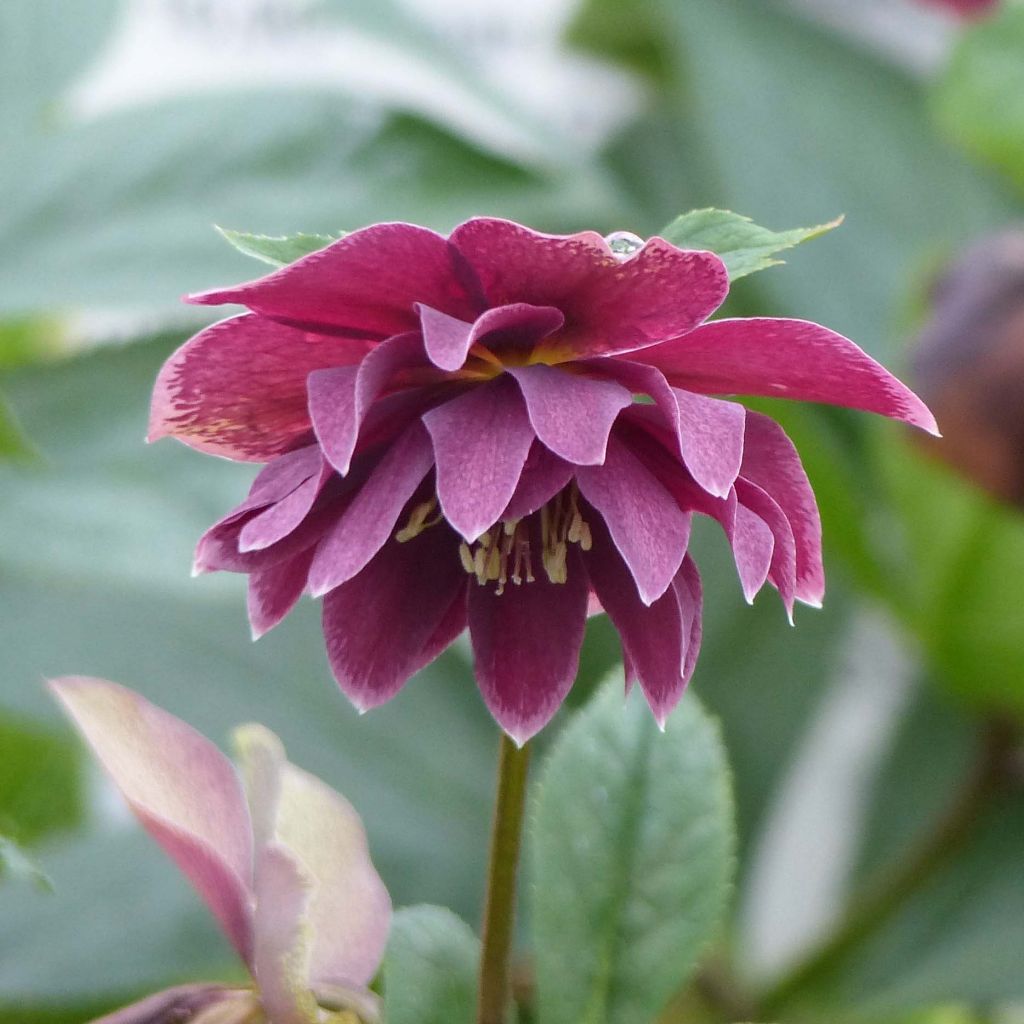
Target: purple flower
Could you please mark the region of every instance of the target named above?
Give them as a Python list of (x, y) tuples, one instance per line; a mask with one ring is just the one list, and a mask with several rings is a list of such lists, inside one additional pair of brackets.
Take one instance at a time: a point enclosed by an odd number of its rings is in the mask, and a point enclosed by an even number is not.
[(70, 677), (53, 681), (50, 686), (142, 824), (192, 883), (249, 969), (256, 983), (256, 991), (206, 984), (187, 985), (162, 992), (104, 1018), (101, 1024), (168, 1024), (187, 1021), (227, 1024), (319, 1024), (319, 1004), (372, 1011), (375, 998), (364, 989), (379, 967), (390, 923), (390, 899), (370, 860), (361, 820), (346, 800), (317, 779), (288, 762), (278, 738), (261, 726), (247, 725), (235, 732), (245, 786), (224, 754), (190, 726), (123, 687), (97, 679)]
[(694, 669), (701, 633), (701, 580), (686, 550), (694, 512), (717, 518), (731, 542), (745, 595), (751, 600), (766, 580), (778, 589), (789, 612), (796, 600), (818, 606), (823, 594), (819, 520), (814, 498), (794, 447), (773, 420), (712, 394), (775, 395), (870, 410), (934, 430), (934, 419), (918, 398), (849, 340), (810, 322), (781, 319), (708, 320), (729, 290), (725, 265), (711, 252), (681, 250), (658, 238), (544, 235), (504, 220), (480, 218), (459, 225), (448, 238), (409, 223), (370, 226), (257, 281), (191, 297), (201, 304), (242, 303), (251, 311), (204, 329), (169, 358), (156, 383), (149, 438), (171, 434), (196, 448), (232, 459), (266, 462), (245, 501), (209, 530), (197, 545), (196, 570), (249, 573), (249, 615), (257, 637), (280, 621), (304, 591), (323, 598), (323, 626), (331, 668), (342, 689), (361, 710), (386, 702), (469, 625), (479, 686), (495, 719), (520, 743), (551, 719), (574, 680), (588, 608), (604, 607), (621, 635), (628, 681), (638, 680), (659, 723), (678, 701)]

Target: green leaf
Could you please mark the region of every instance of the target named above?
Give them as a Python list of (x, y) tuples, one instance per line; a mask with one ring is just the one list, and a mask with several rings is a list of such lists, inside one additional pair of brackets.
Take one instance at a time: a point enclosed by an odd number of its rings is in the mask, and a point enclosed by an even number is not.
[(757, 225), (748, 217), (725, 210), (709, 208), (689, 212), (679, 216), (657, 234), (680, 248), (712, 251), (721, 257), (733, 281), (756, 272), (785, 262), (772, 258), (774, 254), (819, 237), (839, 226), (843, 220), (841, 216), (829, 222), (812, 227), (775, 232)]
[(624, 702), (620, 674), (565, 728), (545, 762), (533, 795), (529, 836), (533, 885), (531, 895), (540, 1024), (629, 1024), (652, 1021), (692, 971), (701, 952), (716, 935), (725, 910), (733, 864), (734, 830), (728, 771), (719, 733), (693, 695), (686, 695), (661, 734), (639, 692)]
[(476, 1008), (477, 974), (481, 945), (470, 927), (451, 911), (440, 907), (422, 905), (400, 909), (394, 915), (384, 967), (384, 998), (388, 1024), (472, 1024)]
[(1024, 7), (1004, 3), (992, 16), (981, 21), (961, 35), (944, 75), (936, 87), (934, 108), (938, 121), (950, 138), (965, 149), (1006, 174), (1019, 188), (1024, 188), (1024, 61), (1020, 58), (1024, 44)]
[(0, 459), (4, 459), (22, 461), (31, 460), (35, 453), (30, 443), (21, 430), (13, 414), (0, 395)]
[(890, 500), (897, 513), (898, 535), (906, 541), (902, 573), (909, 591), (907, 615), (925, 648), (938, 680), (961, 698), (979, 707), (1024, 713), (1024, 648), (1021, 643), (1020, 609), (1020, 582), (1024, 577), (1024, 519), (1019, 510), (1001, 504), (900, 437), (887, 436), (880, 448), (880, 464)]
[(0, 833), (7, 833), (23, 844), (33, 844), (54, 833), (74, 828), (83, 814), (83, 796), (78, 774), (80, 760), (76, 749), (62, 733), (19, 718), (0, 715), (0, 800)]
[(343, 233), (334, 236), (326, 235), (300, 233), (286, 236), (270, 236), (245, 233), (222, 228), (218, 226), (217, 231), (236, 249), (243, 254), (279, 268), (287, 265), (328, 245), (342, 237)]
[(53, 883), (33, 859), (11, 838), (0, 834), (0, 883), (8, 878), (18, 881), (29, 881), (40, 891), (53, 892)]

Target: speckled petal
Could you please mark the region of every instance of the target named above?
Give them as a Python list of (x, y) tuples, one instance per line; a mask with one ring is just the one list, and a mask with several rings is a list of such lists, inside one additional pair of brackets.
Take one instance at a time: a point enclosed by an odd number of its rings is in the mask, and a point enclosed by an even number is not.
[(818, 324), (794, 319), (753, 318), (716, 320), (686, 335), (635, 356), (638, 360), (660, 368), (673, 386), (709, 394), (747, 394), (821, 402), (869, 411), (905, 421), (932, 433), (938, 433), (934, 418), (921, 399), (850, 340)]
[(369, 350), (366, 341), (329, 337), (289, 327), (250, 313), (222, 321), (195, 335), (171, 356), (160, 371), (154, 388), (148, 435), (150, 441), (170, 435), (201, 451), (241, 461), (266, 461), (288, 450), (311, 428), (306, 399), (306, 379), (311, 371), (357, 363)]
[(416, 303), (425, 303), (437, 309), (472, 321), (478, 311), (459, 281), (458, 257), (443, 237), (423, 227), (402, 223), (381, 223), (351, 233), (336, 242), (256, 281), (190, 296), (190, 301), (201, 304), (239, 303), (266, 316), (305, 327), (357, 332), (367, 337), (381, 338), (418, 328)]
[(582, 357), (637, 350), (694, 329), (721, 304), (728, 290), (728, 276), (723, 263), (713, 253), (681, 250), (656, 237), (625, 261), (618, 260), (601, 236), (591, 231), (565, 236), (543, 234), (509, 221), (479, 217), (457, 227), (449, 238), (471, 265), (491, 306), (520, 302), (557, 307), (566, 317), (565, 327), (543, 344)]

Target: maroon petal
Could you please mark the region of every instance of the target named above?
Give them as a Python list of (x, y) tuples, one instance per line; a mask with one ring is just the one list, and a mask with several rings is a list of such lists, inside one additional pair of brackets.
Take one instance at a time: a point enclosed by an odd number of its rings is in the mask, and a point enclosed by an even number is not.
[(421, 423), (415, 423), (386, 453), (340, 517), (318, 545), (309, 576), (311, 595), (319, 597), (353, 577), (363, 569), (391, 536), (399, 516), (434, 463), (430, 438)]
[(708, 394), (749, 394), (822, 402), (869, 411), (903, 420), (936, 435), (938, 431), (932, 414), (917, 396), (849, 339), (811, 322), (788, 319), (752, 318), (717, 320), (690, 333), (635, 357), (662, 370), (673, 385)]
[(637, 253), (624, 262), (615, 257), (602, 237), (591, 231), (568, 236), (546, 235), (508, 221), (480, 217), (458, 226), (449, 237), (474, 269), (491, 306), (520, 302), (557, 307), (566, 317), (565, 327), (548, 342), (569, 354), (594, 356), (643, 348), (693, 329), (720, 305), (728, 290), (728, 275), (720, 259), (712, 253), (680, 250), (659, 238), (652, 238)]
[(343, 476), (347, 473), (357, 444), (360, 428), (375, 400), (388, 389), (401, 373), (425, 364), (422, 339), (418, 333), (407, 333), (390, 338), (373, 349), (358, 366), (318, 371), (308, 376), (308, 409), (316, 435), (328, 459)]
[(563, 489), (573, 479), (574, 467), (554, 454), (538, 440), (532, 446), (513, 495), (500, 517), (504, 521), (518, 520), (537, 511)]
[(741, 478), (736, 485), (740, 505), (749, 509), (767, 524), (773, 536), (773, 543), (768, 578), (780, 593), (791, 624), (796, 587), (796, 547), (793, 532), (788, 520), (779, 505), (761, 488)]
[(825, 578), (822, 560), (822, 539), (820, 518), (814, 494), (795, 447), (779, 424), (763, 414), (747, 411), (746, 436), (742, 473), (745, 478), (762, 488), (778, 503), (790, 523), (796, 544), (796, 598), (807, 604), (820, 607), (825, 592)]
[(314, 551), (312, 547), (296, 556), (264, 569), (252, 572), (248, 577), (247, 598), (247, 610), (254, 641), (259, 638), (279, 623), (291, 610), (300, 598), (306, 587)]
[(581, 376), (556, 367), (538, 364), (528, 366), (508, 368), (508, 373), (516, 379), (524, 397), (531, 423), (538, 439), (556, 454), (577, 465), (598, 465), (604, 462), (609, 433), (620, 411), (633, 403), (632, 393), (618, 383)]
[(535, 436), (521, 394), (512, 379), (502, 376), (430, 411), (422, 418), (432, 437), (437, 469), (437, 494), (446, 519), (467, 541), (472, 542), (497, 521), (513, 495)]
[(241, 461), (266, 461), (287, 450), (311, 427), (306, 401), (306, 378), (312, 370), (357, 363), (367, 352), (367, 342), (306, 332), (249, 314), (222, 321), (200, 332), (171, 355), (159, 373), (154, 389), (148, 435), (150, 442), (169, 434), (202, 451)]
[(453, 254), (444, 238), (428, 229), (405, 223), (384, 223), (353, 232), (337, 242), (257, 281), (191, 296), (190, 301), (201, 304), (240, 303), (257, 312), (292, 324), (360, 333), (364, 336), (381, 338), (419, 328), (415, 305), (418, 301), (471, 321), (477, 312), (454, 273)]
[(613, 437), (609, 441), (607, 459), (602, 467), (578, 467), (576, 475), (581, 493), (600, 514), (616, 546), (629, 568), (642, 601), (648, 605), (662, 596), (680, 567), (689, 540), (690, 518), (655, 477), (623, 443)]
[(668, 713), (676, 705), (685, 688), (683, 669), (689, 632), (684, 634), (683, 617), (675, 588), (671, 586), (656, 600), (649, 603), (641, 600), (629, 570), (603, 527), (592, 527), (595, 546), (585, 559), (593, 588), (620, 635), (627, 669), (627, 683), (634, 677), (638, 680), (659, 725), (663, 728)]
[(451, 606), (468, 581), (457, 553), (457, 539), (442, 523), (403, 543), (389, 541), (357, 576), (328, 593), (324, 598), (323, 625), (330, 665), (341, 688), (360, 711), (388, 701), (423, 663), (424, 652), (428, 650), (444, 623), (448, 622)]
[(588, 371), (614, 379), (635, 393), (644, 393), (651, 397), (676, 439), (679, 453), (695, 481), (714, 497), (727, 496), (739, 472), (743, 450), (745, 409), (737, 403), (721, 401), (670, 386), (662, 373), (655, 367), (624, 359), (589, 360), (582, 364)]
[(541, 573), (534, 582), (505, 586), (500, 595), (493, 585), (469, 585), (469, 626), (475, 661), (475, 672), (484, 700), (498, 724), (521, 746), (552, 719), (570, 689), (576, 675), (585, 626), (589, 586), (582, 562), (575, 547), (570, 548), (566, 583), (553, 584)]

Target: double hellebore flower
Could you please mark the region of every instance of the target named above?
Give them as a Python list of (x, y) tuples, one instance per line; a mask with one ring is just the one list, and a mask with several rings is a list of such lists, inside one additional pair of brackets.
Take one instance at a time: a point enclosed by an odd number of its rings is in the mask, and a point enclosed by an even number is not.
[(243, 726), (235, 734), (245, 786), (221, 751), (185, 723), (128, 690), (106, 681), (77, 677), (53, 681), (52, 689), (145, 828), (190, 880), (249, 969), (257, 986), (251, 990), (208, 984), (185, 985), (158, 994), (102, 1019), (103, 1024), (354, 1024), (358, 1016), (373, 1016), (375, 998), (364, 990), (380, 963), (390, 922), (390, 899), (369, 858), (363, 826), (353, 807), (326, 785), (288, 762), (276, 736), (258, 725)]
[(465, 222), (446, 237), (410, 224), (381, 224), (358, 231), (257, 281), (192, 297), (200, 304), (242, 303), (250, 310), (201, 331), (169, 359), (156, 382), (150, 438), (171, 434), (205, 453), (265, 463), (246, 500), (207, 532), (198, 545), (195, 569), (249, 573), (249, 614), (256, 636), (278, 623), (304, 591), (323, 598), (323, 626), (331, 667), (342, 689), (361, 710), (386, 701), (469, 625), (478, 683), (494, 718), (520, 743), (548, 722), (573, 683), (588, 607), (603, 606), (621, 635), (628, 681), (638, 680), (659, 723), (679, 699), (693, 670), (701, 634), (701, 581), (686, 548), (694, 512), (717, 518), (731, 542), (745, 595), (751, 600), (767, 579), (790, 610), (796, 600), (817, 606), (823, 595), (819, 518), (811, 489), (792, 444), (773, 420), (712, 394), (777, 395), (866, 409), (934, 430), (934, 420), (918, 398), (849, 340), (810, 322), (781, 319), (708, 319), (729, 291), (725, 265), (711, 252), (681, 250), (658, 237), (541, 234), (504, 220), (481, 218)]

